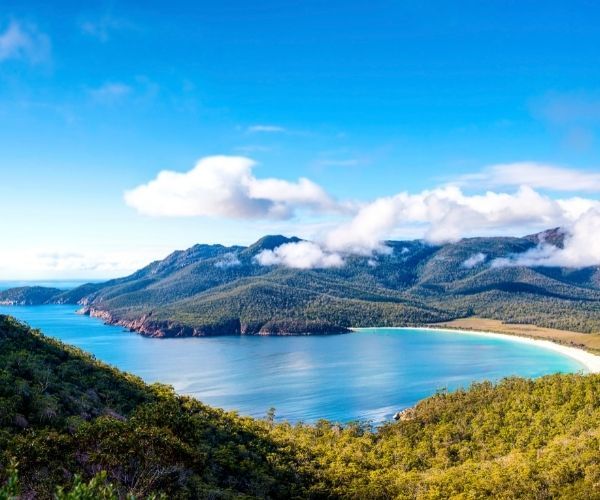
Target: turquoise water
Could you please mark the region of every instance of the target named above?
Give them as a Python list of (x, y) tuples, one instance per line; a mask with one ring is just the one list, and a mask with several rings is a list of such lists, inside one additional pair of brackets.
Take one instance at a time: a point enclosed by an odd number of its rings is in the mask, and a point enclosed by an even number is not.
[(278, 418), (308, 422), (323, 418), (338, 421), (371, 420), (377, 423), (390, 418), (396, 411), (410, 406), (441, 389), (464, 387), (477, 380), (496, 380), (511, 375), (536, 377), (551, 373), (584, 371), (584, 367), (576, 361), (550, 350), (513, 341), (465, 334), (418, 330), (370, 329), (346, 335), (290, 337), (247, 337), (241, 336), (206, 338), (164, 339), (145, 338), (117, 327), (104, 325), (100, 320), (74, 314), (76, 306), (0, 306), (0, 313), (12, 315), (54, 337), (92, 353), (99, 359), (140, 376), (148, 382), (158, 381), (173, 385), (178, 392), (192, 395), (213, 406), (238, 410), (242, 415), (263, 416), (270, 407), (275, 407)]

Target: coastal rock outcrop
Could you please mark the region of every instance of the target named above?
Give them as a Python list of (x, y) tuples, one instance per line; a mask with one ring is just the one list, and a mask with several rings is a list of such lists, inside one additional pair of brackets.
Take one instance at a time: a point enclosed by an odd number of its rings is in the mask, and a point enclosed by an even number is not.
[(274, 336), (303, 335), (322, 335), (346, 333), (352, 331), (347, 328), (319, 321), (279, 320), (273, 320), (263, 324), (259, 323), (243, 323), (238, 319), (224, 320), (209, 324), (192, 326), (179, 323), (174, 321), (160, 320), (153, 318), (152, 311), (136, 318), (121, 318), (111, 312), (90, 306), (84, 306), (79, 313), (102, 319), (105, 323), (120, 326), (145, 336), (159, 338), (198, 337), (225, 335), (251, 335)]
[(414, 419), (415, 417), (415, 408), (411, 407), (400, 411), (394, 414), (393, 418), (397, 421), (409, 421)]

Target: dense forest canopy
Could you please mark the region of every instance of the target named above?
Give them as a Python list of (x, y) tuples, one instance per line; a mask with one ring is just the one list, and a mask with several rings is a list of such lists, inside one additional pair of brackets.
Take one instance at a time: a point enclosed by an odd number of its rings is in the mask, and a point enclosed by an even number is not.
[(140, 379), (104, 365), (78, 350), (46, 337), (8, 317), (0, 315), (0, 486), (0, 499), (18, 495), (39, 498), (111, 498), (163, 496), (167, 498), (539, 498), (600, 498), (600, 460), (600, 375), (551, 375), (534, 381), (511, 377), (498, 384), (480, 383), (453, 393), (439, 392), (405, 413), (402, 419), (373, 431), (366, 422), (346, 425), (323, 421), (315, 425), (275, 423), (272, 412), (260, 421), (209, 407), (192, 398), (177, 396), (170, 387), (144, 384)]

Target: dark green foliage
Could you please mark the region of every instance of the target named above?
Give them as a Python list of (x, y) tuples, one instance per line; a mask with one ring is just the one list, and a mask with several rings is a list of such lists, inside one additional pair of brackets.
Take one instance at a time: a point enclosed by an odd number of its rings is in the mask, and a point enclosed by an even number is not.
[[(105, 471), (107, 481), (113, 484), (120, 495), (132, 494), (142, 498), (154, 492), (164, 492), (168, 497), (201, 498), (212, 495), (216, 498), (226, 498), (239, 494), (262, 497), (289, 498), (303, 490), (309, 479), (295, 471), (295, 458), (290, 452), (280, 448), (269, 435), (265, 423), (207, 407), (195, 399), (175, 396), (171, 388), (159, 385), (148, 386), (136, 377), (125, 374), (96, 361), (82, 352), (45, 337), (5, 316), (0, 316), (0, 477), (9, 478), (9, 465), (16, 459), (18, 463), (20, 492), (25, 495), (35, 492), (41, 498), (51, 498), (57, 486), (77, 486), (76, 474), (86, 482), (92, 480), (99, 471)], [(4, 491), (14, 489), (10, 482)]]
[(552, 375), (533, 381), (512, 377), (496, 385), (483, 382), (453, 393), (440, 392), (404, 414), (403, 419), (374, 431), (361, 424), (341, 425), (322, 421), (315, 425), (274, 423), (274, 409), (261, 421), (214, 409), (192, 398), (176, 396), (170, 387), (143, 384), (140, 380), (99, 363), (78, 350), (49, 339), (6, 317), (0, 317), (0, 408), (3, 419), (0, 434), (0, 499), (49, 498), (76, 500), (130, 498), (336, 498), (360, 499), (419, 498), (428, 499), (459, 498), (600, 499), (600, 375)]
[(79, 476), (74, 477), (72, 488), (68, 491), (62, 486), (57, 487), (55, 498), (57, 500), (118, 500), (118, 493), (116, 488), (108, 482), (106, 472), (102, 471), (95, 476), (87, 483), (83, 482)]
[(19, 484), (18, 479), (18, 472), (16, 466), (16, 462), (12, 461), (6, 465), (4, 473), (5, 477), (4, 484), (0, 484), (0, 500), (16, 500), (20, 492)]
[(23, 287), (13, 288), (6, 290), (0, 291), (0, 304), (15, 305), (37, 305), (47, 303), (53, 301), (57, 295), (61, 294), (63, 291), (56, 288), (52, 288), (36, 286), (31, 287), (27, 286)]

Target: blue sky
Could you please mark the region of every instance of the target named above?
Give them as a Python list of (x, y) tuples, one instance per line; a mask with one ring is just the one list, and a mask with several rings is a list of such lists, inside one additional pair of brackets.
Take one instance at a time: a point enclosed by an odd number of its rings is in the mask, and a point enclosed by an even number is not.
[[(248, 243), (265, 233), (282, 232), (315, 238), (326, 226), (351, 218), (361, 204), (401, 192), (418, 193), (480, 173), (491, 165), (529, 162), (575, 172), (594, 185), (598, 168), (600, 116), (600, 7), (594, 2), (422, 2), (418, 1), (322, 2), (318, 1), (254, 2), (65, 2), (4, 1), (0, 16), (0, 205), (4, 253), (0, 255), (0, 278), (76, 276), (101, 277), (120, 274), (176, 249), (200, 242)], [(125, 201), (124, 192), (149, 183), (161, 171), (189, 172), (199, 159), (218, 155), (253, 158), (252, 176), (292, 182), (305, 176), (345, 207), (323, 210), (298, 202), (285, 217), (247, 217), (226, 213), (161, 216)], [(532, 187), (553, 199), (579, 196), (596, 201), (599, 190), (552, 185)], [(488, 229), (522, 234), (526, 227), (506, 223)], [(389, 226), (390, 236), (420, 236), (397, 225)], [(464, 192), (479, 194), (488, 187), (470, 181)], [(523, 183), (516, 181), (501, 189), (511, 194)]]

